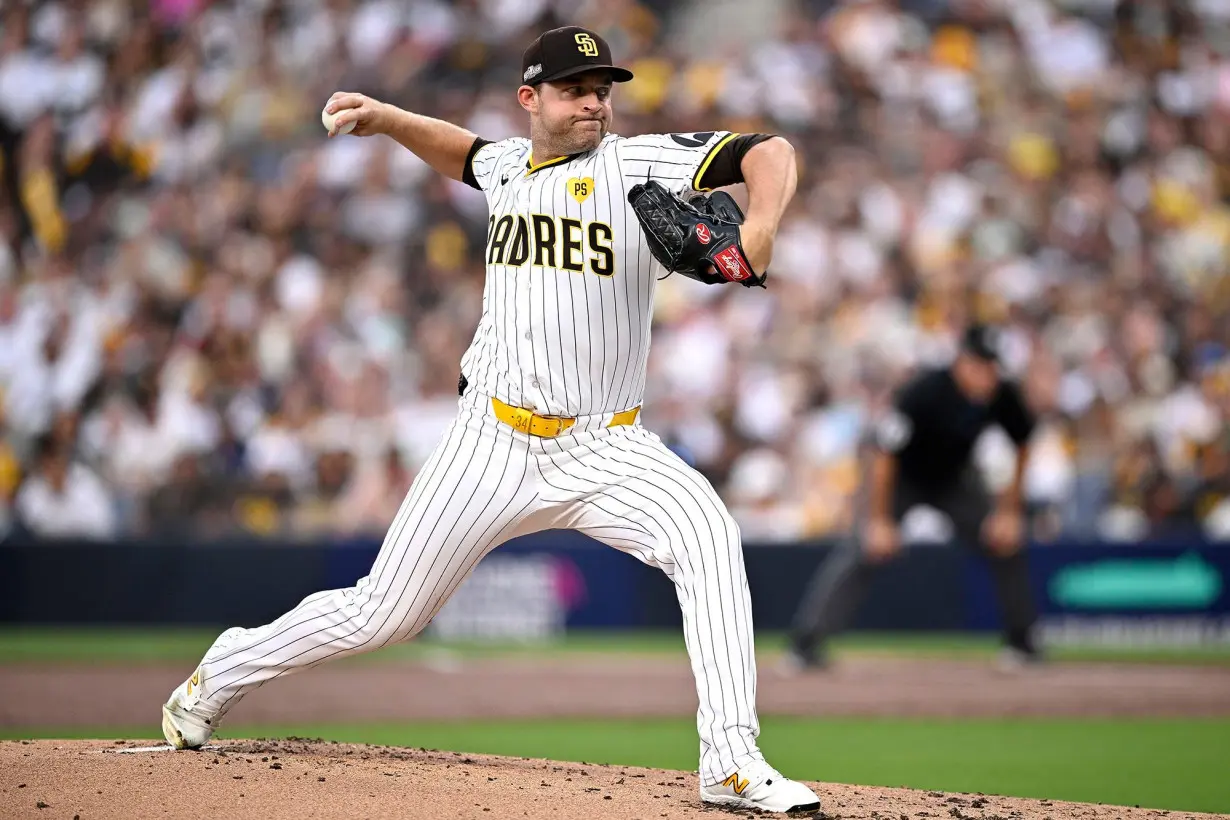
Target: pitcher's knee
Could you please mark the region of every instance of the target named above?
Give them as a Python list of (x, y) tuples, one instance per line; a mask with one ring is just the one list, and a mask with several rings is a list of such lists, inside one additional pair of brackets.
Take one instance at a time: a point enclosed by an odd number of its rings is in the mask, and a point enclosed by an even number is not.
[(375, 650), (392, 642), (396, 631), (397, 619), (389, 617), (389, 613), (383, 613), (377, 610), (370, 613), (359, 613), (349, 619), (346, 624), (347, 635), (342, 641), (348, 650), (360, 652)]
[(715, 506), (707, 518), (714, 535), (714, 539), (719, 548), (737, 552), (741, 552), (741, 532), (737, 522), (729, 512), (723, 507)]
[(426, 590), (412, 585), (398, 595), (388, 594), (385, 590), (368, 585), (365, 578), (354, 587), (336, 591), (334, 603), (346, 620), (346, 651), (369, 651), (408, 640), (421, 631), (428, 621), (433, 608), (437, 603), (437, 597)]
[(689, 550), (701, 550), (704, 554), (724, 558), (737, 558), (742, 561), (741, 535), (737, 522), (723, 507), (713, 503), (702, 508), (702, 513), (691, 518), (691, 530), (698, 543), (689, 546)]
[(339, 637), (336, 641), (348, 652), (373, 650), (389, 643), (401, 619), (395, 611), (395, 602), (378, 595), (360, 596), (356, 587), (336, 591), (334, 602), (344, 619), (338, 630)]

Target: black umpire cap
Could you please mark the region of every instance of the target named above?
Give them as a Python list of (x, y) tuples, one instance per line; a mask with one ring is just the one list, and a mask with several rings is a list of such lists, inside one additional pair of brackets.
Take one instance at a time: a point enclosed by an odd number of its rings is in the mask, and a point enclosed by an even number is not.
[(627, 82), (633, 78), (632, 71), (613, 65), (610, 47), (604, 39), (596, 33), (580, 27), (567, 26), (543, 32), (524, 52), (522, 82), (531, 85), (557, 80), (582, 72), (594, 70), (608, 70), (614, 82)]
[(999, 334), (995, 328), (980, 324), (974, 324), (967, 327), (962, 338), (962, 349), (978, 358), (991, 363), (999, 363)]

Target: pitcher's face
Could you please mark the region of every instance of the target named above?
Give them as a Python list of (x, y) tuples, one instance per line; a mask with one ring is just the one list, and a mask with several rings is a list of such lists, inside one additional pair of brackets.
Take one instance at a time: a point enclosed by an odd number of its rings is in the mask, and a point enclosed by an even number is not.
[(596, 148), (609, 131), (613, 120), (612, 95), (612, 81), (608, 71), (591, 71), (577, 74), (561, 80), (543, 83), (535, 87), (522, 86), (519, 93), (520, 102), (537, 122), (541, 130), (560, 154), (576, 154)]

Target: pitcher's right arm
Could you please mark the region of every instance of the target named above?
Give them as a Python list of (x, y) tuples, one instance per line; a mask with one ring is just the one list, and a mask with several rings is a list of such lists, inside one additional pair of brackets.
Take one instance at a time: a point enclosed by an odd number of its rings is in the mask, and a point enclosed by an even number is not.
[(334, 126), (336, 132), (350, 122), (356, 123), (353, 134), (358, 136), (387, 135), (418, 156), (439, 173), (451, 179), (468, 182), (467, 174), (472, 156), (485, 142), (466, 129), (445, 121), (413, 113), (358, 93), (336, 92), (329, 100), (326, 110), (337, 115)]

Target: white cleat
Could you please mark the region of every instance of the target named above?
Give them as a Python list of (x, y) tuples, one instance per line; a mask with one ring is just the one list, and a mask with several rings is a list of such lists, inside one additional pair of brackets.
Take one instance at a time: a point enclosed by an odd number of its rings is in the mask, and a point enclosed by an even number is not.
[(728, 777), (720, 785), (700, 786), (700, 795), (703, 802), (740, 808), (782, 813), (795, 812), (817, 812), (820, 808), (820, 798), (809, 788), (803, 784), (786, 778), (765, 762), (750, 763)]
[(199, 667), (191, 677), (174, 691), (167, 702), (162, 707), (162, 731), (168, 743), (176, 749), (196, 749), (204, 745), (212, 736), (214, 729), (210, 720), (193, 713), (193, 708), (199, 702), (202, 689), (202, 674)]

